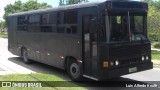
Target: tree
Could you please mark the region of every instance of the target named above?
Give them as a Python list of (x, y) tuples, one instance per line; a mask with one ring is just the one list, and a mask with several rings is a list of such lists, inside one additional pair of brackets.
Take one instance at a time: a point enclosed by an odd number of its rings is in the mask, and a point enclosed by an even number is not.
[(1, 21), (0, 23), (1, 29), (5, 29), (6, 27), (5, 21)]
[(51, 8), (52, 6), (51, 5), (47, 5), (47, 3), (38, 3), (37, 0), (30, 0), (25, 3), (23, 3), (23, 6), (22, 11), (34, 10), (47, 8)]
[[(14, 4), (9, 4), (4, 7), (4, 10), (5, 12), (3, 16), (3, 18), (6, 22), (6, 17), (10, 14), (16, 13), (19, 12), (27, 11), (32, 10), (42, 9), (46, 8), (50, 8), (53, 6), (46, 4), (48, 3), (38, 3), (37, 0), (30, 0), (24, 3), (23, 3), (19, 0), (17, 2), (16, 0)], [(5, 24), (4, 26), (6, 26)]]
[(60, 0), (59, 5), (60, 6), (64, 5), (77, 4), (83, 2), (88, 2), (88, 0)]
[(65, 5), (64, 0), (60, 0), (59, 5), (60, 6), (61, 6)]

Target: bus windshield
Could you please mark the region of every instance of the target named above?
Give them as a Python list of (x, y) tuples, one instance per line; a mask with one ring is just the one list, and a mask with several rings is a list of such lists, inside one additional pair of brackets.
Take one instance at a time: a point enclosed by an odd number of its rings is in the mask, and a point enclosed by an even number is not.
[(146, 28), (146, 16), (138, 13), (122, 12), (117, 12), (115, 13), (110, 13), (109, 16), (110, 32), (110, 42), (122, 42), (133, 41), (146, 40), (145, 30)]

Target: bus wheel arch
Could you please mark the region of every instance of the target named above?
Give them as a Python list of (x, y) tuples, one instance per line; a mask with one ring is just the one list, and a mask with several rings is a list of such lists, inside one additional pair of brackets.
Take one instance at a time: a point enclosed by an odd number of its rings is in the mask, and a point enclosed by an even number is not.
[(68, 74), (73, 81), (81, 81), (82, 79), (82, 70), (81, 66), (77, 61), (77, 59), (71, 56), (67, 56), (65, 60), (65, 69), (66, 69)]

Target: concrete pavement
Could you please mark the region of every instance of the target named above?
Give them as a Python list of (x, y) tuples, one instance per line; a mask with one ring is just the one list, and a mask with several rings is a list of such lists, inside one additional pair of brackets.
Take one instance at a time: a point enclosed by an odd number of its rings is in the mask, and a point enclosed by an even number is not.
[(7, 40), (9, 39), (0, 38), (0, 73), (1, 75), (10, 74), (17, 73), (24, 74), (33, 73), (34, 71), (28, 69), (23, 67), (24, 66), (21, 66), (15, 63), (8, 60), (9, 57), (18, 57), (14, 55), (9, 52), (8, 51), (7, 46), (8, 48), (7, 44), (8, 46), (8, 41)]
[(153, 50), (160, 51), (160, 49), (155, 48), (151, 48), (151, 50)]

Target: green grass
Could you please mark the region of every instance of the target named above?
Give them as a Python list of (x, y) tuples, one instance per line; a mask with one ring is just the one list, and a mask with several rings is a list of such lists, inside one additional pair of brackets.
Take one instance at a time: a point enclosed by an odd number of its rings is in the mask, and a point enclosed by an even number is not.
[(160, 51), (152, 50), (151, 54), (152, 56), (152, 60), (160, 60)]
[[(65, 83), (65, 80), (59, 77), (54, 75), (44, 74), (36, 73), (32, 73), (34, 74), (16, 74), (4, 75), (0, 75), (0, 81), (64, 81)], [(69, 86), (75, 86), (73, 87), (55, 87), (57, 86), (48, 82), (41, 82), (47, 86), (48, 87), (36, 88), (17, 88), (19, 87), (10, 88), (6, 87), (8, 88), (4, 88), (0, 87), (0, 90), (58, 90), (56, 89), (61, 90), (86, 90), (86, 88), (81, 87), (71, 82), (67, 82), (66, 80), (66, 84)], [(54, 83), (56, 84), (56, 82)]]
[(153, 65), (155, 68), (160, 68), (160, 51), (152, 50), (152, 54), (151, 52)]
[(155, 49), (156, 48), (160, 49), (160, 42), (153, 42), (152, 45)]
[(0, 38), (8, 38), (8, 34), (0, 33)]

